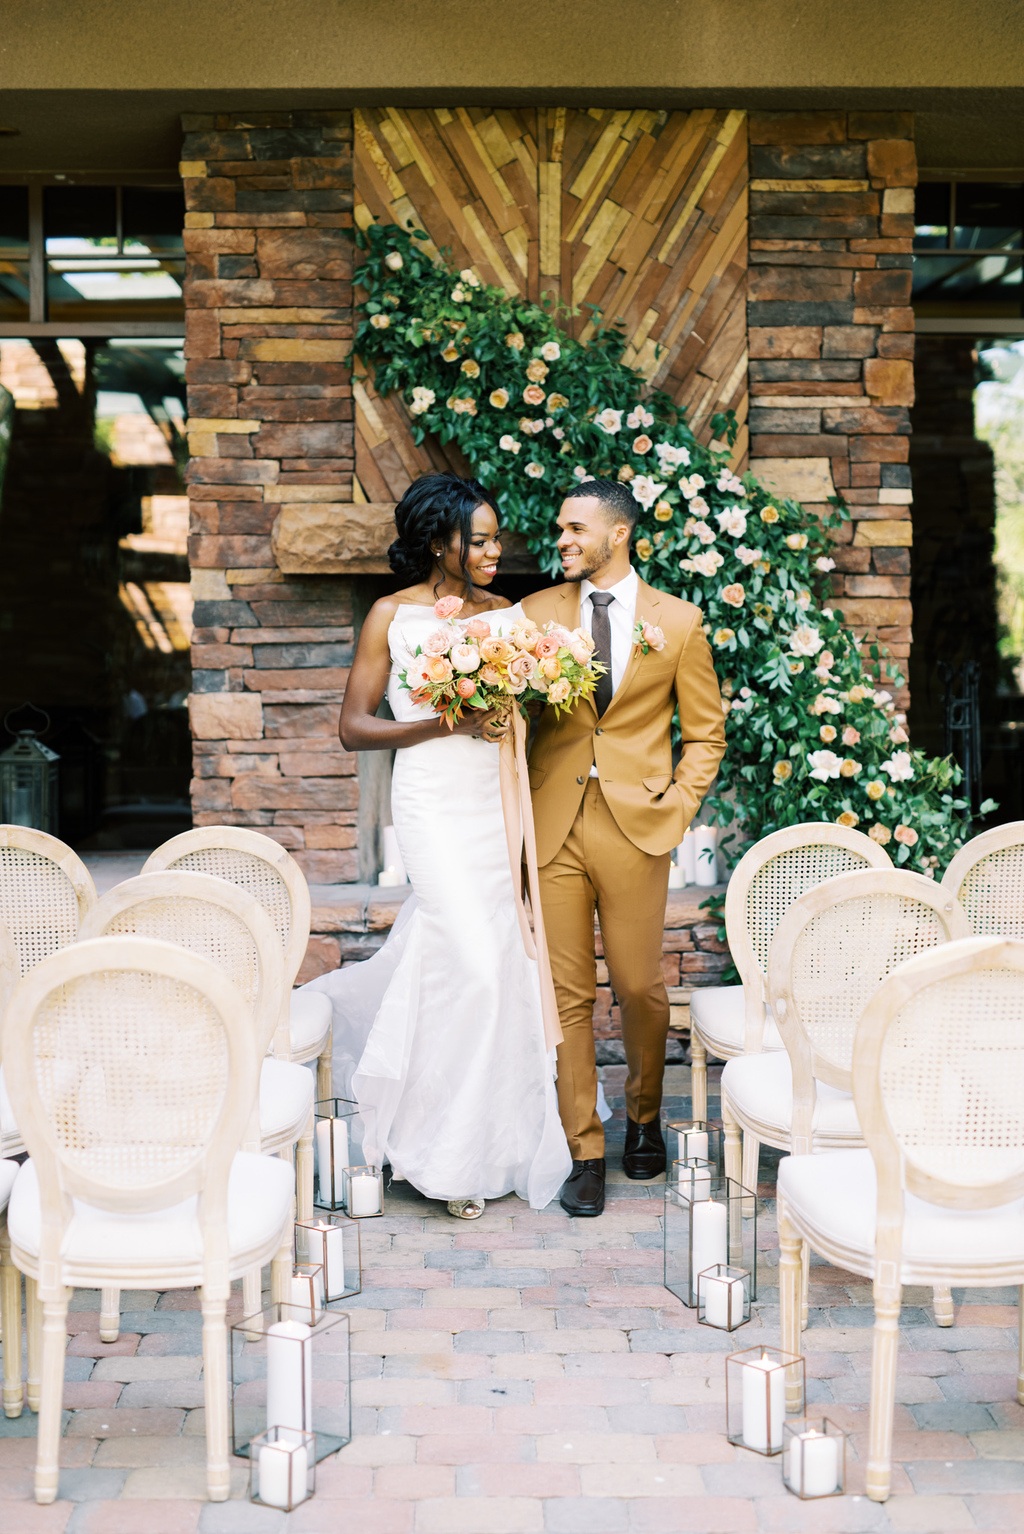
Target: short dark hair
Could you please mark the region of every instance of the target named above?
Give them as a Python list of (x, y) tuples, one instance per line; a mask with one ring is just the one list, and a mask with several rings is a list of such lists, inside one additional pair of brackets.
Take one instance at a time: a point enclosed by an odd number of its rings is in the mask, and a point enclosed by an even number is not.
[(632, 532), (636, 528), (640, 507), (627, 484), (616, 480), (593, 478), (575, 484), (566, 491), (564, 499), (591, 497), (597, 499), (601, 504), (609, 522), (625, 522)]

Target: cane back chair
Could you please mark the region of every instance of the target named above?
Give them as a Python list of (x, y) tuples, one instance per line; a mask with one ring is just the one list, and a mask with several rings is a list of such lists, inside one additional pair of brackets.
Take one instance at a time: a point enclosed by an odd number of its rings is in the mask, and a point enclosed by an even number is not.
[(964, 845), (951, 861), (941, 882), (960, 902), (967, 913), (973, 932), (979, 935), (994, 935), (1024, 939), (1024, 820), (986, 830)]

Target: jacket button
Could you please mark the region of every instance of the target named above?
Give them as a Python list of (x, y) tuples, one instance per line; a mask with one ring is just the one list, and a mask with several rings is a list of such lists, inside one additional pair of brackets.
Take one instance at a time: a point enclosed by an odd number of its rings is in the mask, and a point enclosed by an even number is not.
[(599, 736), (603, 734), (603, 728), (599, 727), (595, 730), (595, 734)]
[(582, 785), (585, 781), (583, 775), (579, 775), (576, 780), (579, 785)]

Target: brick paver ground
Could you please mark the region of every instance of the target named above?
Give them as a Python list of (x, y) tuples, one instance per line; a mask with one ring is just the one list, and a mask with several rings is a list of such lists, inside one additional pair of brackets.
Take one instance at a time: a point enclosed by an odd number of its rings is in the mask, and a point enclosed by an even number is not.
[[(893, 1497), (883, 1508), (861, 1495), (870, 1361), (871, 1294), (864, 1283), (822, 1265), (812, 1269), (811, 1316), (804, 1343), (811, 1397), (854, 1434), (847, 1497), (802, 1505), (782, 1488), (780, 1463), (729, 1446), (724, 1435), (724, 1354), (733, 1347), (778, 1340), (777, 1290), (771, 1269), (752, 1323), (729, 1339), (697, 1322), (661, 1285), (660, 1185), (629, 1184), (615, 1171), (604, 1218), (572, 1223), (556, 1208), (534, 1214), (514, 1198), (490, 1206), (482, 1222), (461, 1225), (407, 1189), (390, 1192), (386, 1217), (363, 1225), (364, 1293), (353, 1302), (354, 1442), (317, 1471), (317, 1496), (290, 1517), (246, 1503), (241, 1460), (228, 1504), (206, 1504), (199, 1319), (192, 1295), (125, 1294), (120, 1342), (104, 1346), (96, 1334), (96, 1295), (75, 1294), (67, 1361), (60, 1501), (45, 1509), (31, 1502), (34, 1418), (0, 1423), (0, 1534), (460, 1534), (744, 1534), (748, 1531), (897, 1531), (1024, 1530), (1024, 1410), (1016, 1405), (1016, 1294), (1006, 1289), (959, 1294), (955, 1329), (935, 1328), (923, 1292), (907, 1291), (897, 1400)], [(616, 1111), (609, 1147), (616, 1166), (622, 1138), (621, 1068), (608, 1068), (605, 1083)], [(689, 1071), (673, 1066), (666, 1077), (673, 1113), (684, 1111)], [(761, 1232), (772, 1260), (773, 1224)]]

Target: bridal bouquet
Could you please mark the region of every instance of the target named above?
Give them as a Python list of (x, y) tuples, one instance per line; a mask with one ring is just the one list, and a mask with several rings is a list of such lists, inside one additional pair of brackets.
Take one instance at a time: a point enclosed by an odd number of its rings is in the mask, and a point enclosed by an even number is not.
[(606, 667), (593, 659), (594, 640), (584, 631), (549, 623), (542, 628), (524, 616), (511, 625), (507, 635), (495, 635), (484, 618), (458, 619), (464, 601), (449, 595), (433, 606), (440, 625), (415, 651), (412, 664), (400, 675), (400, 684), (409, 690), (414, 703), (430, 705), (452, 728), (466, 707), (506, 714), (515, 706), (537, 701), (549, 704), (560, 713), (570, 711), (580, 700), (591, 695)]

